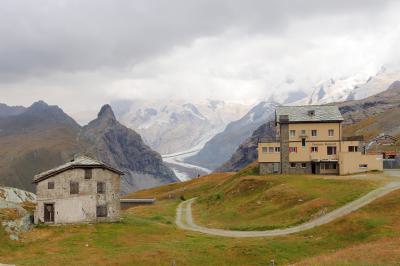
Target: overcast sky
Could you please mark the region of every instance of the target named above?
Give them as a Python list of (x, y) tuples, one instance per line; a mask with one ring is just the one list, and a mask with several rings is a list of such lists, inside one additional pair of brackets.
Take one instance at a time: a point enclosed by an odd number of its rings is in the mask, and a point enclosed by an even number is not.
[(58, 105), (71, 114), (87, 110), (97, 110), (102, 104), (118, 99), (158, 99), (165, 100), (176, 98), (192, 101), (211, 99), (253, 103), (281, 90), (308, 89), (314, 84), (325, 79), (338, 78), (363, 72), (373, 74), (384, 64), (400, 62), (400, 1), (338, 0), (293, 0), (227, 1), (156, 0), (152, 1), (84, 0), (37, 0), (33, 1), (1, 0), (0, 5), (0, 103), (28, 105), (39, 99)]

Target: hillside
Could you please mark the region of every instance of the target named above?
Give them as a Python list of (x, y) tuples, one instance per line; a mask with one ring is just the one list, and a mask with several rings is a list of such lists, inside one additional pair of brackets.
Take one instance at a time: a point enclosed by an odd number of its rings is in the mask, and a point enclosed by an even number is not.
[(253, 131), (257, 129), (261, 125), (272, 118), (275, 108), (278, 104), (275, 102), (261, 102), (250, 110), (247, 114), (240, 119), (229, 124), (227, 126), (224, 131), (218, 134), (208, 141), (202, 149), (195, 155), (186, 159), (185, 162), (204, 167), (213, 170), (215, 169), (228, 160), (240, 144), (245, 140), (252, 135)]
[[(61, 265), (66, 263), (64, 254), (68, 254), (69, 258), (74, 260), (75, 265), (115, 264), (152, 265), (244, 265), (263, 265), (274, 259), (277, 265), (300, 263), (304, 265), (317, 264), (321, 261), (326, 261), (334, 265), (346, 265), (360, 262), (364, 265), (390, 265), (398, 262), (398, 248), (400, 244), (400, 193), (396, 191), (351, 214), (325, 225), (299, 233), (282, 237), (264, 238), (246, 238), (242, 239), (212, 236), (177, 229), (175, 222), (176, 208), (183, 198), (187, 199), (197, 196), (205, 198), (211, 197), (217, 189), (234, 192), (236, 197), (247, 199), (257, 195), (264, 195), (265, 185), (261, 190), (253, 189), (240, 190), (243, 182), (272, 182), (271, 188), (284, 190), (282, 197), (289, 199), (284, 206), (279, 207), (282, 216), (290, 217), (283, 211), (294, 205), (301, 205), (298, 194), (318, 198), (317, 202), (338, 202), (342, 204), (355, 196), (351, 190), (355, 193), (365, 193), (374, 183), (367, 180), (352, 180), (351, 175), (341, 180), (337, 177), (316, 179), (316, 184), (307, 181), (307, 177), (294, 179), (272, 180), (255, 175), (254, 170), (236, 175), (225, 173), (218, 173), (184, 182), (171, 184), (137, 192), (131, 195), (135, 197), (155, 197), (159, 200), (153, 205), (140, 206), (124, 211), (122, 222), (110, 224), (52, 226), (41, 226), (24, 235), (21, 242), (9, 242), (0, 228), (0, 262), (21, 265)], [(360, 256), (360, 252), (368, 250), (372, 246), (374, 251), (367, 251), (374, 256)], [(44, 251), (51, 252), (52, 256), (37, 256)], [(271, 210), (267, 210), (259, 213), (267, 218)], [(370, 177), (385, 182), (385, 178), (374, 175)], [(252, 209), (253, 205), (247, 204), (245, 208)], [(338, 198), (345, 187), (342, 198)], [(356, 256), (352, 257), (353, 251)]]
[(81, 127), (76, 123), (58, 107), (54, 106), (49, 106), (43, 102), (38, 102), (33, 104), (22, 113), (11, 117), (6, 117), (0, 118), (0, 184), (7, 186), (19, 188), (34, 192), (34, 187), (32, 180), (34, 174), (47, 170), (68, 160), (80, 150), (76, 142), (76, 137)]
[(248, 138), (242, 143), (239, 146), (229, 160), (215, 170), (215, 172), (222, 172), (237, 171), (243, 168), (250, 163), (257, 160), (258, 156), (257, 148), (259, 140), (265, 138), (275, 138), (276, 135), (274, 122), (270, 121), (262, 125), (253, 132), (252, 136)]
[(348, 180), (316, 178), (312, 176), (283, 176), (279, 175), (259, 176), (256, 171), (257, 167), (249, 167), (219, 185), (208, 191), (207, 195), (201, 195), (194, 205), (194, 218), (201, 225), (213, 228), (220, 228), (234, 230), (265, 230), (289, 227), (303, 223), (323, 215), (343, 205), (360, 197), (378, 186), (379, 182), (364, 180)]
[(400, 81), (394, 81), (386, 91), (380, 93), (362, 100), (339, 103), (338, 105), (344, 117), (344, 135), (363, 135), (366, 139), (370, 139), (382, 133), (394, 135), (400, 135), (400, 119), (398, 115), (400, 111)]
[(125, 171), (123, 186), (123, 192), (129, 192), (134, 190), (176, 181), (176, 177), (170, 169), (164, 165), (159, 154), (149, 149), (142, 141), (139, 135), (133, 131), (119, 124), (115, 119), (111, 109), (104, 108), (99, 117), (83, 129), (57, 106), (51, 106), (41, 101), (33, 104), (22, 113), (14, 116), (0, 117), (0, 176), (0, 184), (23, 189), (34, 192), (34, 186), (31, 179), (36, 174), (54, 167), (70, 160), (77, 153), (87, 153)]

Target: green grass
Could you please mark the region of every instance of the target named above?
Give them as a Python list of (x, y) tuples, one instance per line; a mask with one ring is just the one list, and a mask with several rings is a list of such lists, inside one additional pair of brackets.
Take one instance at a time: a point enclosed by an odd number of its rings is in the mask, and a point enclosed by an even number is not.
[(304, 175), (293, 175), (289, 176), (277, 175), (262, 176), (254, 175), (256, 167), (252, 167), (243, 173), (239, 173), (218, 186), (214, 187), (208, 194), (200, 196), (193, 206), (196, 220), (201, 224), (211, 227), (222, 228), (234, 230), (262, 230), (282, 228), (300, 224), (315, 218), (356, 199), (379, 186), (378, 182), (363, 180), (342, 180), (317, 178)]
[[(342, 265), (353, 257), (353, 250), (346, 249), (367, 244), (374, 244), (374, 252), (378, 251), (381, 244), (387, 248), (372, 258), (367, 256), (359, 258), (358, 263), (365, 265), (394, 264), (399, 250), (392, 247), (400, 244), (400, 192), (393, 193), (343, 218), (317, 228), (285, 237), (236, 239), (204, 235), (196, 232), (179, 230), (174, 223), (176, 207), (181, 202), (178, 196), (182, 195), (186, 198), (197, 196), (203, 197), (210, 194), (210, 200), (216, 202), (228, 200), (239, 192), (246, 199), (251, 199), (253, 193), (260, 193), (289, 183), (292, 189), (287, 191), (298, 193), (305, 199), (327, 194), (333, 199), (345, 192), (347, 201), (362, 192), (358, 190), (346, 190), (345, 185), (335, 180), (322, 181), (317, 179), (312, 184), (290, 177), (276, 178), (265, 182), (264, 177), (259, 177), (260, 187), (249, 188), (254, 182), (242, 184), (240, 180), (254, 177), (221, 175), (212, 176), (184, 183), (171, 185), (146, 191), (141, 191), (136, 195), (149, 196), (148, 192), (161, 199), (154, 205), (139, 206), (123, 212), (123, 220), (117, 223), (88, 225), (40, 226), (23, 236), (23, 242), (11, 242), (0, 229), (0, 262), (21, 265), (71, 265), (71, 261), (75, 265), (171, 265), (174, 260), (179, 265), (267, 265), (272, 258), (279, 265), (290, 264), (314, 257), (322, 256), (327, 257), (343, 250), (344, 254), (334, 257), (334, 262)], [(288, 193), (282, 198), (289, 199), (282, 206), (291, 206), (292, 199)], [(355, 187), (351, 180), (347, 180), (347, 187)], [(243, 189), (247, 187), (248, 191), (237, 191), (238, 186)], [(217, 192), (222, 188), (227, 189), (228, 193)], [(231, 219), (236, 219), (235, 213), (231, 214)], [(385, 245), (387, 240), (391, 241), (389, 246)], [(283, 216), (285, 207), (280, 211)], [(337, 191), (331, 188), (338, 186)], [(338, 204), (344, 201), (337, 199)], [(169, 200), (167, 195), (173, 195)]]

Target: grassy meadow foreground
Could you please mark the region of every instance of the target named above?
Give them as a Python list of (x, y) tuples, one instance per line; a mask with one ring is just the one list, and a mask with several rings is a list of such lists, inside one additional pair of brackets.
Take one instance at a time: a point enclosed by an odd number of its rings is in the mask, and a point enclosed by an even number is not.
[[(177, 265), (267, 265), (272, 258), (278, 265), (297, 263), (301, 265), (319, 264), (330, 265), (376, 264), (395, 265), (400, 262), (400, 191), (396, 191), (345, 217), (323, 226), (300, 233), (283, 237), (265, 238), (247, 238), (241, 239), (218, 237), (177, 229), (175, 225), (175, 213), (177, 205), (184, 199), (199, 197), (198, 202), (194, 204), (196, 221), (209, 226), (250, 230), (254, 228), (261, 229), (285, 227), (311, 219), (357, 198), (385, 182), (384, 177), (375, 182), (367, 178), (347, 177), (275, 176), (261, 176), (251, 167), (237, 174), (231, 173), (214, 174), (183, 183), (177, 183), (134, 193), (135, 197), (155, 196), (158, 200), (155, 205), (135, 207), (123, 212), (123, 219), (120, 223), (107, 224), (52, 226), (40, 226), (24, 235), (21, 242), (10, 242), (4, 232), (0, 231), (0, 262), (21, 265), (72, 265), (93, 265), (97, 264), (112, 265), (171, 265), (174, 260)], [(384, 174), (370, 174), (378, 176)]]

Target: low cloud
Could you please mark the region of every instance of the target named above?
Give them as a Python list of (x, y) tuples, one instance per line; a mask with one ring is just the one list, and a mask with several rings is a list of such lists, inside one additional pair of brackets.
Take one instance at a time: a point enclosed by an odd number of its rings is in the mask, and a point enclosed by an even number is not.
[(306, 90), (319, 81), (333, 77), (338, 77), (364, 72), (368, 75), (377, 71), (381, 65), (399, 61), (400, 28), (398, 22), (399, 3), (395, 1), (247, 1), (106, 1), (100, 0), (36, 1), (8, 0), (0, 2), (0, 100), (10, 104), (27, 104), (39, 98), (60, 105), (70, 113), (96, 109), (103, 103), (118, 99), (146, 98), (157, 99), (179, 98), (191, 101), (213, 98), (251, 103), (268, 97), (277, 91)]

